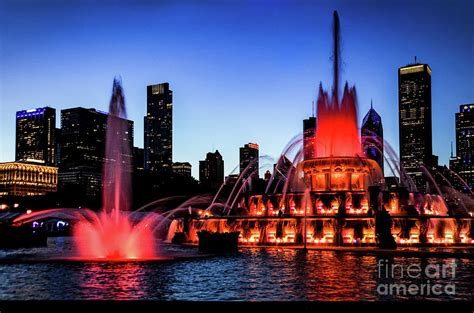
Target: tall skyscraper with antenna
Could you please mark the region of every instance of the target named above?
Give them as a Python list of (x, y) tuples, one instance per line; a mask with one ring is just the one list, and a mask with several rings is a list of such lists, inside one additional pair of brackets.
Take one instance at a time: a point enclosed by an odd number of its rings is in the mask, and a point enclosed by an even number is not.
[(431, 69), (428, 64), (423, 64), (415, 63), (399, 68), (398, 73), (399, 115), (399, 147), (400, 163), (420, 190), (424, 190), (426, 182), (423, 176), (423, 172), (420, 166), (435, 166), (434, 162), (435, 158), (432, 153), (432, 128)]

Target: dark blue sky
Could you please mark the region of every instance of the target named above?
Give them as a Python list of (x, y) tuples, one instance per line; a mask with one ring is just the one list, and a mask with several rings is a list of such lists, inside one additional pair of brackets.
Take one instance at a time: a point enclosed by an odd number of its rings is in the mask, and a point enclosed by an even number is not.
[(168, 81), (174, 93), (174, 161), (188, 161), (192, 163), (194, 176), (198, 174), (198, 160), (203, 159), (208, 151), (219, 149), (224, 157), (227, 175), (238, 163), (238, 147), (248, 142), (258, 142), (262, 153), (277, 157), (288, 141), (302, 129), (302, 119), (311, 114), (311, 103), (320, 80), (328, 88), (331, 84), (331, 37), (332, 11), (338, 9), (341, 20), (343, 69), (342, 78), (357, 86), (360, 121), (372, 102), (382, 117), (386, 137), (398, 152), (398, 119), (397, 68), (413, 61), (415, 54), (419, 61), (430, 65), (433, 71), (433, 147), (442, 164), (448, 162), (451, 142), (454, 138), (454, 115), (461, 103), (474, 103), (474, 11), (472, 1), (181, 1), (50, 1), (0, 0), (0, 161), (13, 161), (14, 155), (15, 115), (17, 110), (46, 106), (57, 108), (58, 124), (61, 109), (80, 106), (107, 110), (114, 75), (121, 74), (125, 90), (129, 116), (135, 123), (135, 145), (143, 148), (143, 117), (146, 113), (146, 85)]

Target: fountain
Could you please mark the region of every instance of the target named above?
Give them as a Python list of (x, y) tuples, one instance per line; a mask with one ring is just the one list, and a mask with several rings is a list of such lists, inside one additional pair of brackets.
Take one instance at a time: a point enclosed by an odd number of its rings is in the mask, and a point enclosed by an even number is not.
[[(156, 259), (155, 243), (158, 238), (175, 243), (199, 243), (201, 250), (209, 252), (236, 251), (237, 243), (244, 245), (375, 246), (392, 249), (397, 245), (472, 245), (474, 241), (474, 226), (472, 214), (465, 205), (470, 200), (460, 197), (462, 211), (450, 210), (441, 189), (427, 168), (423, 168), (436, 193), (432, 194), (418, 192), (411, 179), (397, 161), (398, 157), (389, 143), (383, 141), (386, 163), (394, 176), (401, 177), (395, 188), (388, 188), (385, 183), (383, 173), (377, 162), (365, 156), (362, 151), (357, 119), (357, 100), (356, 89), (345, 84), (341, 100), (339, 96), (339, 17), (334, 11), (334, 80), (331, 95), (320, 84), (317, 105), (317, 125), (311, 159), (304, 159), (302, 135), (295, 136), (284, 149), (262, 194), (249, 193), (252, 183), (252, 171), (258, 171), (255, 158), (239, 175), (228, 196), (224, 200), (222, 194), (227, 178), (214, 197), (194, 196), (173, 209), (168, 208), (158, 213), (144, 212), (161, 205), (166, 199), (158, 200), (130, 213), (130, 148), (122, 143), (118, 134), (125, 132), (125, 101), (121, 82), (115, 78), (110, 102), (106, 146), (106, 159), (103, 171), (103, 209), (98, 213), (84, 209), (53, 209), (22, 216), (16, 219), (16, 223), (26, 223), (50, 216), (74, 221), (74, 238), (81, 258), (107, 260)], [(268, 155), (259, 158), (269, 162)]]
[(86, 209), (51, 209), (21, 216), (13, 222), (19, 226), (33, 221), (49, 218), (61, 218), (72, 221), (74, 226), (73, 236), (79, 255), (79, 259), (118, 260), (133, 260), (156, 259), (154, 227), (163, 219), (157, 214), (151, 213), (139, 215), (131, 212), (131, 168), (130, 147), (122, 141), (123, 135), (127, 130), (127, 124), (124, 93), (120, 79), (114, 78), (112, 96), (110, 101), (107, 125), (105, 161), (103, 168), (103, 206), (101, 212), (96, 212)]
[(131, 222), (128, 215), (131, 203), (130, 194), (131, 187), (130, 183), (131, 179), (130, 148), (127, 144), (123, 144), (119, 135), (127, 131), (125, 100), (122, 85), (118, 79), (114, 79), (112, 96), (110, 102), (106, 138), (106, 152), (103, 173), (103, 209), (93, 221), (81, 220), (75, 227), (74, 237), (81, 256), (89, 258), (124, 259), (132, 258), (138, 259), (154, 257), (154, 237), (147, 218), (134, 226)]
[(387, 156), (386, 163), (395, 175), (403, 180), (394, 190), (385, 185), (383, 173), (377, 162), (365, 156), (362, 151), (357, 118), (357, 97), (355, 88), (345, 84), (341, 100), (339, 96), (339, 72), (340, 56), (339, 45), (340, 27), (338, 14), (334, 11), (334, 53), (333, 58), (334, 80), (330, 95), (320, 84), (317, 102), (317, 123), (313, 147), (313, 158), (303, 160), (303, 146), (300, 134), (291, 140), (277, 162), (263, 194), (253, 194), (241, 191), (245, 189), (248, 179), (244, 180), (243, 176), (250, 166), (242, 172), (230, 195), (223, 203), (224, 209), (219, 212), (212, 209), (219, 206), (216, 195), (210, 207), (205, 209), (206, 215), (196, 218), (187, 236), (190, 241), (198, 242), (198, 234), (202, 231), (213, 233), (239, 233), (239, 244), (244, 245), (268, 245), (367, 246), (376, 245), (382, 248), (394, 248), (398, 245), (444, 245), (452, 243), (470, 245), (474, 244), (472, 212), (470, 217), (463, 202), (464, 211), (453, 218), (454, 211), (448, 209), (441, 190), (427, 169), (422, 168), (436, 194), (418, 192), (412, 181), (401, 165), (395, 162), (398, 158), (390, 145), (383, 141)]

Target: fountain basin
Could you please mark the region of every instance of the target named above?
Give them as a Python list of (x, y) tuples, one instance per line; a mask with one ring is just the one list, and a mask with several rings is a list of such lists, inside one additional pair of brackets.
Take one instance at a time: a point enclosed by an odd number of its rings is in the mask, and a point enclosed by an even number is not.
[(7, 225), (2, 225), (0, 229), (0, 248), (11, 248), (34, 247), (41, 247), (47, 245), (47, 235), (44, 229), (38, 228), (33, 228), (28, 225), (17, 226)]
[(199, 240), (199, 251), (202, 252), (214, 253), (231, 252), (238, 252), (238, 241), (240, 232), (228, 232), (224, 233), (204, 231), (201, 231), (197, 233)]

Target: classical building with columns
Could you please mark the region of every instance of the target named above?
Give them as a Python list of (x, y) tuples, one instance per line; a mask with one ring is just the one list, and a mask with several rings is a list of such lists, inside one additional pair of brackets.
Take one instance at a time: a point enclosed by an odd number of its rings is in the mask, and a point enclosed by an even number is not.
[(8, 162), (6, 163), (0, 163), (0, 197), (11, 196), (38, 196), (53, 192), (57, 192), (58, 178), (58, 168), (56, 167), (20, 162)]

